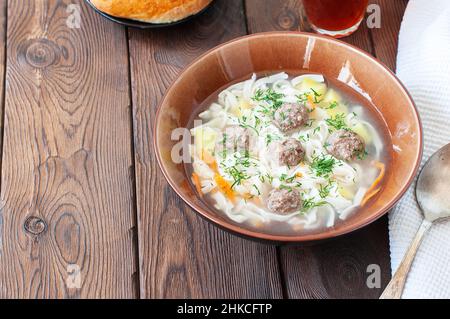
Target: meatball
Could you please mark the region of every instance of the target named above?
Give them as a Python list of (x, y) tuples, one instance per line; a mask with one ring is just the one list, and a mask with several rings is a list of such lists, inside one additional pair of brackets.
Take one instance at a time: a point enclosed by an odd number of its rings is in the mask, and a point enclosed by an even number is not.
[(232, 126), (227, 128), (218, 141), (218, 147), (220, 151), (226, 150), (232, 152), (249, 150), (250, 144), (250, 133), (248, 129), (238, 126)]
[(275, 111), (274, 116), (274, 123), (281, 131), (286, 132), (296, 129), (302, 126), (308, 122), (309, 116), (307, 108), (303, 104), (288, 103), (284, 103)]
[(297, 165), (304, 159), (305, 153), (304, 149), (299, 141), (293, 138), (289, 138), (280, 143), (280, 148), (278, 157), (279, 161), (282, 165), (286, 165), (292, 167)]
[(362, 154), (365, 150), (365, 144), (362, 138), (357, 134), (352, 131), (345, 130), (341, 129), (331, 134), (327, 140), (326, 150), (332, 155), (338, 159), (347, 161), (355, 159), (358, 155)]
[(268, 209), (273, 212), (282, 215), (286, 215), (295, 211), (301, 207), (302, 201), (300, 194), (297, 190), (293, 189), (292, 190), (288, 189), (273, 189), (269, 194), (267, 205)]

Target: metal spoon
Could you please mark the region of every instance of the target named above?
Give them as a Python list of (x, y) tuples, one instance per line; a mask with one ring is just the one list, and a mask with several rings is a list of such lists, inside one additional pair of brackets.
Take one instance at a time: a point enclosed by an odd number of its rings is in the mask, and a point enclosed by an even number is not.
[(450, 144), (447, 144), (433, 155), (425, 165), (419, 176), (416, 188), (416, 197), (420, 208), (424, 216), (424, 219), (415, 237), (395, 274), (379, 299), (397, 299), (401, 298), (407, 277), (416, 254), (424, 236), (433, 224), (449, 220), (450, 216)]

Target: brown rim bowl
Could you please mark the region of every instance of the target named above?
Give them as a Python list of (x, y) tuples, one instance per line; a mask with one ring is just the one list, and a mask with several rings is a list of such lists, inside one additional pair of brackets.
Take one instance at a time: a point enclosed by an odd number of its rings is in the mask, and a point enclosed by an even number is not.
[[(407, 190), (416, 175), (422, 155), (422, 132), (420, 119), (414, 103), (404, 86), (389, 69), (364, 51), (340, 41), (314, 34), (295, 32), (271, 32), (252, 35), (236, 39), (212, 49), (197, 59), (187, 67), (171, 86), (159, 105), (154, 124), (154, 145), (160, 167), (170, 185), (183, 200), (203, 217), (212, 223), (236, 234), (255, 239), (278, 242), (312, 242), (331, 238), (357, 230), (371, 223), (382, 216), (392, 208)], [(289, 70), (324, 74), (328, 79), (340, 79), (369, 97), (386, 122), (392, 141), (392, 154), (383, 188), (378, 196), (352, 216), (330, 228), (316, 232), (302, 233), (294, 235), (275, 235), (256, 231), (231, 221), (205, 204), (191, 185), (183, 164), (175, 164), (171, 158), (172, 148), (180, 141), (171, 141), (171, 132), (177, 128), (187, 128), (190, 120), (194, 114), (198, 114), (201, 103), (219, 89), (234, 81), (248, 77), (253, 73)]]

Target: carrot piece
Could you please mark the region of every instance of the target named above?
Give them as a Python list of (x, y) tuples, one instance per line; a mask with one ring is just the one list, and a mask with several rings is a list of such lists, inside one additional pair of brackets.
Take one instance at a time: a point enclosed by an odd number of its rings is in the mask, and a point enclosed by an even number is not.
[(253, 219), (251, 222), (253, 226), (253, 227), (257, 228), (261, 228), (265, 225), (264, 224), (261, 220), (257, 219)]
[(216, 174), (218, 171), (218, 167), (217, 163), (215, 159), (209, 152), (205, 151), (203, 151), (202, 154), (202, 159)]
[(250, 193), (247, 193), (243, 195), (242, 194), (242, 198), (247, 201), (251, 202), (256, 205), (259, 206), (263, 205), (262, 204), (261, 198), (258, 196), (254, 195)]
[(314, 99), (311, 94), (308, 94), (307, 97), (307, 99), (309, 103), (308, 103), (311, 110), (312, 111), (314, 111), (316, 107)]
[(382, 188), (380, 188), (376, 190), (375, 189), (381, 181), (383, 178), (385, 174), (385, 165), (386, 164), (376, 161), (372, 164), (380, 170), (380, 172), (378, 176), (373, 183), (369, 188), (366, 193), (361, 203), (361, 207), (365, 205), (369, 199), (376, 195), (381, 189)]
[(200, 179), (198, 175), (199, 174), (193, 173), (192, 174), (192, 179), (197, 191), (200, 195), (201, 196), (203, 195)]
[(361, 201), (361, 206), (363, 206), (373, 197), (382, 189), (380, 188), (379, 188), (375, 190), (370, 193), (366, 193), (366, 194), (362, 202)]
[(260, 206), (262, 205), (262, 201), (260, 197), (256, 197), (256, 196), (251, 199), (251, 200), (255, 205)]
[(233, 201), (235, 199), (235, 195), (229, 182), (226, 181), (220, 174), (216, 173), (215, 176), (215, 180), (220, 191), (228, 198)]
[(209, 152), (203, 150), (202, 155), (202, 160), (213, 170), (215, 174), (214, 178), (218, 188), (226, 197), (232, 201), (234, 201), (235, 197), (235, 193), (232, 188), (230, 183), (227, 181), (219, 174), (218, 165), (215, 159)]
[(206, 150), (202, 150), (201, 158), (204, 162), (208, 164), (215, 161), (214, 157), (207, 151)]
[(300, 172), (298, 172), (294, 175), (298, 178), (302, 178), (303, 176), (304, 175)]
[(246, 200), (250, 200), (254, 198), (254, 197), (255, 196), (250, 193), (245, 193), (247, 194), (243, 194), (242, 197)]
[(209, 164), (209, 165), (212, 170), (216, 173), (218, 172), (218, 166), (216, 161), (213, 162)]

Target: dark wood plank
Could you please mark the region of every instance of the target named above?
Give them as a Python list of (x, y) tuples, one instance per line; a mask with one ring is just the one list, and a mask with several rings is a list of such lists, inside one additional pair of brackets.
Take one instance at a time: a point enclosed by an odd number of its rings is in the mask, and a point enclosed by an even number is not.
[[(17, 0), (8, 2), (8, 37), (5, 118), (1, 195), (0, 297), (19, 298), (136, 297), (134, 277), (136, 269), (133, 235), (134, 218), (130, 172), (132, 161), (130, 98), (129, 93), (127, 43), (124, 29), (106, 21), (80, 1), (41, 0), (37, 1)], [(66, 10), (69, 4), (81, 5), (81, 28), (73, 29), (66, 25), (69, 14)], [(80, 266), (80, 289), (72, 288), (78, 282), (67, 273), (71, 264)]]
[(372, 0), (371, 2), (379, 5), (381, 9), (381, 28), (377, 28), (371, 29), (376, 57), (394, 71), (396, 67), (396, 62), (398, 39), (401, 22), (408, 2), (408, 0)]
[[(381, 289), (369, 289), (366, 284), (368, 274), (366, 270), (369, 265), (376, 264), (381, 267), (381, 286), (384, 287), (390, 279), (390, 266), (388, 236), (387, 217), (384, 218), (358, 232), (324, 243), (306, 247), (297, 247), (289, 246), (280, 248), (280, 256), (286, 293), (288, 298), (377, 298), (381, 293)], [(246, 4), (249, 32), (253, 33), (274, 30), (290, 30), (311, 31), (303, 14), (300, 0), (283, 1), (279, 0), (267, 0), (264, 7), (258, 0), (246, 0)], [(359, 47), (372, 54), (375, 53), (370, 36), (370, 31), (364, 22), (358, 31), (349, 37), (342, 40)]]
[(134, 132), (138, 213), (141, 292), (141, 298), (200, 298), (278, 298), (282, 296), (275, 248), (245, 240), (229, 234), (209, 224), (197, 216), (171, 189), (160, 172), (152, 146), (152, 127), (157, 104), (171, 81), (175, 79), (185, 65), (204, 51), (226, 40), (245, 34), (245, 22), (241, 0), (217, 0), (213, 6), (202, 16), (189, 23), (168, 29), (145, 32), (129, 29), (133, 101)]
[[(6, 53), (6, 40), (7, 24), (6, 26), (7, 21), (6, 16), (7, 4), (7, 0), (0, 0), (0, 150), (2, 149), (3, 135), (3, 125), (4, 103), (4, 90), (5, 86), (4, 84), (4, 80), (6, 69), (6, 59), (5, 61)], [(1, 154), (0, 156), (0, 168), (1, 166)], [(0, 229), (2, 223), (0, 217)], [(1, 243), (1, 236), (0, 238), (0, 245)]]
[(248, 27), (248, 31), (251, 33), (269, 31), (310, 31), (309, 26), (303, 14), (301, 14), (303, 9), (302, 2), (298, 0), (265, 0), (263, 5), (262, 1), (252, 0), (245, 0), (246, 8), (246, 15)]
[(387, 229), (387, 220), (384, 218), (357, 232), (309, 247), (282, 247), (281, 252), (281, 258), (286, 281), (286, 287), (289, 298), (378, 298), (382, 289), (368, 289), (366, 282), (369, 275), (367, 271), (369, 265), (379, 265), (381, 272), (381, 287), (385, 287), (390, 279), (390, 265)]

